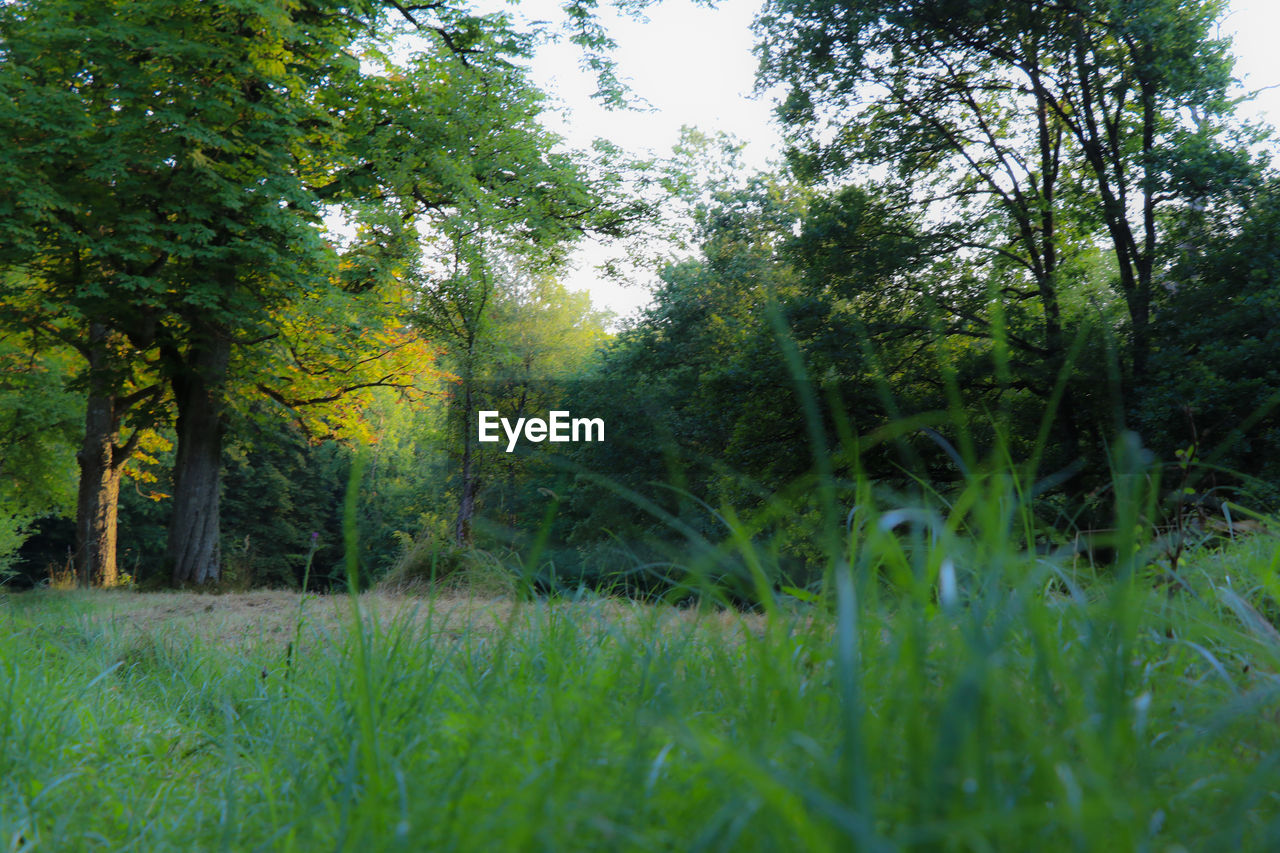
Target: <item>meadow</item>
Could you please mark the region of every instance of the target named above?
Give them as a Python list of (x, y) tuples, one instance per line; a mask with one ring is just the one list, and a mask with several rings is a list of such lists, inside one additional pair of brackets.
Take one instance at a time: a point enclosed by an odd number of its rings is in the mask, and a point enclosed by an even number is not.
[[(1257, 84), (1237, 78), (1221, 0), (1038, 0), (1034, 3), (767, 0), (755, 18), (756, 94), (772, 100), (787, 148), (760, 172), (724, 129), (684, 127), (665, 153), (561, 137), (565, 92), (532, 70), (541, 47), (569, 47), (602, 104), (641, 106), (610, 32), (657, 0), (568, 0), (537, 21), (469, 1), (0, 0), (0, 851), (1092, 851), (1280, 851), (1280, 185), (1274, 133), (1237, 112)], [(638, 285), (653, 302), (623, 319), (566, 286), (584, 236), (610, 255), (589, 275)]]
[(549, 601), (485, 597), (459, 592), (300, 597), (295, 591), (207, 594), (48, 590), (4, 595), (0, 608), (0, 843), (8, 850), (1268, 850), (1280, 845), (1280, 633), (1280, 539), (1265, 534), (1184, 556), (1173, 587), (1147, 571), (1102, 572), (1032, 555), (994, 555), (981, 572), (959, 569), (957, 596), (948, 602), (901, 577), (895, 587), (890, 548), (873, 576), (862, 562), (839, 570), (830, 597), (810, 602), (776, 594), (753, 613), (723, 607), (644, 604), (585, 593)]

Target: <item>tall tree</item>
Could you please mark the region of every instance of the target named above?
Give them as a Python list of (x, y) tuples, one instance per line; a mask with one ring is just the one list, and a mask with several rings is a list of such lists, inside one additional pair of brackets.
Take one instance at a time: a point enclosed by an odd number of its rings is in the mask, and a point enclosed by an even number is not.
[[(426, 39), (405, 63), (384, 62), (370, 71), (324, 56), (341, 42), (315, 44), (316, 20), (302, 16), (291, 25), (302, 28), (319, 61), (296, 63), (300, 48), (283, 36), (295, 61), (285, 85), (264, 82), (251, 86), (253, 110), (272, 98), (281, 126), (263, 131), (262, 148), (292, 138), (294, 148), (279, 148), (280, 188), (267, 194), (277, 207), (262, 210), (262, 221), (273, 226), (285, 211), (300, 211), (303, 220), (320, 203), (347, 205), (361, 223), (360, 243), (345, 254), (354, 272), (328, 276), (320, 287), (336, 285), (344, 293), (377, 297), (380, 286), (397, 277), (389, 265), (409, 275), (418, 255), (418, 231), (453, 254), (488, 229), (501, 229), (509, 242), (538, 246), (543, 257), (556, 258), (561, 243), (588, 227), (613, 230), (620, 215), (572, 157), (551, 151), (557, 141), (538, 125), (543, 99), (511, 61), (526, 47), (525, 41), (506, 30), (505, 18), (479, 19), (442, 4), (397, 8)], [(286, 259), (278, 281), (294, 288), (275, 301), (279, 286), (267, 277), (281, 260), (281, 246), (297, 252), (297, 241), (272, 242), (269, 252), (254, 258), (260, 240), (253, 241), (248, 256), (233, 255), (224, 279), (212, 278), (212, 296), (196, 298), (188, 290), (184, 355), (165, 359), (171, 369), (179, 414), (175, 509), (169, 548), (175, 582), (200, 581), (217, 570), (216, 530), (219, 398), (225, 390), (225, 354), (231, 330), (254, 341), (274, 334), (273, 319), (281, 306), (297, 296), (297, 261)], [(222, 205), (218, 221), (234, 229), (245, 220), (246, 206), (235, 202)], [(327, 9), (336, 33), (351, 35), (343, 10)], [(249, 162), (249, 184), (260, 186), (276, 177), (253, 178), (262, 158)], [(221, 318), (222, 327), (207, 328), (211, 318)], [(184, 421), (184, 398), (194, 416)]]
[[(445, 363), (453, 375), (449, 394), (448, 417), (456, 464), (459, 496), (451, 537), (458, 546), (471, 544), (473, 519), (483, 482), (476, 436), (478, 410), (498, 407), (499, 400), (515, 404), (503, 413), (509, 419), (524, 415), (535, 370), (553, 372), (547, 353), (538, 353), (538, 339), (545, 344), (556, 322), (546, 310), (523, 310), (521, 299), (520, 278), (532, 275), (535, 281), (550, 274), (542, 267), (547, 259), (503, 254), (500, 240), (494, 235), (483, 241), (478, 234), (456, 239), (450, 274), (431, 278), (422, 283), (414, 322), (443, 349)], [(522, 331), (516, 313), (537, 317), (538, 332)], [(503, 398), (500, 386), (516, 386), (524, 392)]]
[(1216, 0), (1033, 0), (960, 2), (933, 0), (915, 3), (772, 0), (759, 21), (762, 82), (784, 84), (790, 91), (781, 110), (800, 152), (797, 159), (822, 174), (841, 174), (853, 163), (890, 166), (915, 202), (926, 202), (951, 223), (956, 243), (1005, 258), (1020, 272), (999, 284), (997, 295), (1014, 303), (1033, 298), (1042, 306), (1042, 334), (1022, 344), (1043, 356), (1052, 373), (1061, 369), (1066, 348), (1063, 290), (1080, 271), (1071, 267), (1099, 238), (1108, 244), (1114, 263), (1116, 288), (1128, 311), (1130, 377), (1140, 381), (1147, 371), (1150, 342), (1150, 306), (1161, 254), (1161, 212), (1212, 194), (1242, 175), (1247, 158), (1228, 134), (1230, 59), (1212, 29), (1224, 6)]
[[(472, 522), (487, 490), (499, 513), (514, 506), (518, 483), (530, 470), (527, 458), (495, 448), (486, 453), (477, 443), (477, 412), (482, 409), (496, 410), (511, 421), (540, 415), (563, 404), (566, 382), (580, 373), (606, 337), (604, 330), (606, 315), (591, 308), (588, 294), (567, 292), (551, 271), (528, 265), (530, 261), (507, 256), (472, 265), (465, 280), (446, 282), (427, 295), (417, 321), (444, 345), (447, 362), (455, 369), (448, 397), (449, 444), (453, 452), (458, 485), (458, 506), (451, 533), (455, 544), (466, 545), (472, 542)], [(512, 509), (505, 520), (513, 521)]]
[[(563, 264), (566, 245), (586, 231), (614, 237), (627, 233), (633, 221), (648, 215), (647, 205), (626, 197), (610, 151), (591, 165), (557, 150), (561, 141), (538, 124), (545, 97), (530, 86), (523, 73), (494, 54), (481, 54), (458, 66), (455, 57), (444, 57), (454, 67), (444, 68), (438, 58), (407, 81), (435, 94), (438, 118), (453, 150), (469, 150), (471, 155), (451, 203), (435, 203), (424, 259), (417, 271), (415, 323), (444, 348), (458, 380), (451, 412), (459, 424), (474, 424), (479, 384), (490, 360), (492, 315), (517, 272), (539, 274)], [(459, 545), (470, 541), (470, 526), (480, 485), (471, 428), (461, 427), (459, 444), (460, 498), (452, 536)], [(443, 99), (437, 82), (446, 70), (450, 78), (449, 99)], [(419, 199), (421, 188), (414, 184), (411, 199)]]
[[(0, 205), (10, 236), (6, 261), (36, 270), (47, 288), (40, 323), (58, 325), (85, 353), (90, 386), (84, 459), (110, 472), (100, 477), (86, 466), (81, 489), (113, 514), (119, 464), (133, 446), (117, 437), (124, 407), (157, 400), (165, 384), (171, 389), (178, 441), (169, 558), (176, 583), (200, 583), (217, 578), (219, 477), (228, 385), (237, 349), (279, 337), (280, 317), (299, 305), (333, 306), (324, 293), (374, 299), (391, 266), (412, 262), (415, 222), (428, 216), (454, 217), (459, 209), (501, 212), (488, 217), (524, 239), (556, 241), (599, 203), (565, 157), (548, 154), (536, 123), (537, 100), (508, 56), (525, 45), (497, 19), (480, 19), (450, 5), (389, 6), (426, 38), (406, 64), (363, 67), (353, 54), (385, 23), (384, 4), (240, 2), (182, 6), (159, 2), (97, 3), (57, 0), (3, 6), (5, 129), (10, 139)], [(345, 274), (317, 228), (325, 205), (353, 204), (366, 214), (375, 200), (382, 211), (360, 216), (364, 242), (347, 253), (360, 275)], [(102, 512), (82, 507), (81, 516), (97, 529)]]
[[(135, 448), (143, 427), (154, 422), (161, 387), (145, 356), (154, 327), (151, 314), (167, 287), (158, 275), (177, 245), (196, 236), (170, 220), (181, 202), (170, 194), (169, 176), (188, 161), (177, 134), (165, 132), (149, 93), (165, 89), (166, 70), (151, 60), (157, 45), (170, 44), (172, 29), (149, 27), (164, 20), (165, 4), (55, 2), (6, 4), (0, 9), (0, 133), (2, 137), (0, 179), (0, 265), (18, 272), (3, 277), (6, 321), (63, 341), (80, 353), (86, 399), (83, 440), (77, 456), (81, 470), (77, 517), (76, 566), (83, 582), (115, 583), (115, 506), (123, 465)], [(121, 438), (127, 420), (135, 421), (131, 435)]]

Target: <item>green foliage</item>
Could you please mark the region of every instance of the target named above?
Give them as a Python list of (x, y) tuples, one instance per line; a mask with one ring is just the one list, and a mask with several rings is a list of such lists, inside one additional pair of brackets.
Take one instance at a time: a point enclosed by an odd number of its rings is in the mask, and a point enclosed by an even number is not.
[(1280, 401), (1280, 255), (1280, 219), (1277, 215), (1277, 187), (1275, 178), (1249, 195), (1244, 212), (1189, 212), (1179, 256), (1166, 291), (1159, 300), (1157, 318), (1160, 344), (1153, 356), (1153, 377), (1139, 422), (1167, 460), (1177, 451), (1190, 446), (1198, 461), (1214, 467), (1196, 472), (1195, 485), (1198, 490), (1229, 487), (1250, 495), (1245, 501), (1273, 507), (1280, 496), (1280, 450), (1277, 411)]
[[(296, 152), (314, 140), (323, 115), (293, 94), (307, 87), (301, 74), (309, 63), (331, 62), (340, 36), (333, 28), (337, 18), (291, 19), (269, 4), (224, 5), (200, 11), (164, 3), (57, 3), (5, 4), (4, 90), (10, 94), (3, 120), (6, 139), (5, 227), (23, 238), (8, 242), (7, 259), (34, 264), (64, 306), (63, 316), (108, 318), (144, 349), (167, 313), (203, 312), (210, 323), (234, 326), (260, 323), (262, 312), (287, 297), (282, 285), (308, 266), (320, 245), (312, 227), (315, 212), (300, 174), (288, 168)], [(253, 266), (257, 277), (227, 294), (222, 278), (208, 273), (231, 262)]]
[(18, 573), (15, 569), (18, 551), (31, 534), (30, 525), (31, 519), (9, 511), (0, 510), (0, 584), (7, 582)]
[[(309, 441), (294, 424), (259, 414), (235, 426), (238, 438), (225, 449), (223, 459), (222, 536), (221, 550), (227, 567), (221, 582), (223, 589), (300, 588), (309, 556), (311, 590), (342, 588), (346, 581), (342, 540), (342, 507), (353, 451), (337, 441)], [(391, 428), (385, 425), (384, 444), (378, 447), (366, 479), (367, 491), (360, 505), (360, 566), (365, 585), (372, 585), (399, 561), (402, 543), (396, 532), (417, 529), (431, 480), (430, 469), (423, 470), (411, 447), (395, 448)], [(172, 455), (159, 459), (159, 482), (150, 485), (127, 480), (121, 503), (121, 548), (123, 569), (148, 586), (163, 585), (166, 579), (160, 572), (166, 543), (165, 531), (172, 505), (163, 499), (171, 479)], [(404, 407), (406, 417), (412, 417), (412, 408)]]
[(15, 571), (18, 551), (31, 532), (31, 522), (44, 516), (69, 514), (74, 503), (74, 465), (72, 451), (82, 413), (75, 394), (66, 388), (72, 360), (65, 350), (54, 346), (42, 347), (26, 336), (0, 337), (0, 581)]
[[(699, 204), (701, 256), (666, 268), (654, 308), (617, 338), (590, 379), (574, 388), (573, 409), (599, 413), (618, 426), (604, 445), (583, 445), (573, 458), (586, 472), (569, 491), (558, 535), (590, 553), (605, 553), (614, 539), (641, 556), (621, 559), (613, 570), (626, 573), (647, 564), (681, 565), (677, 572), (645, 572), (651, 577), (681, 578), (687, 572), (737, 579), (738, 593), (752, 599), (752, 579), (742, 566), (684, 566), (693, 537), (717, 541), (727, 533), (719, 515), (725, 505), (759, 520), (753, 537), (774, 582), (803, 585), (822, 571), (812, 514), (813, 435), (797, 396), (797, 383), (781, 353), (783, 339), (798, 350), (809, 389), (822, 403), (822, 452), (835, 447), (842, 429), (869, 434), (906, 412), (937, 424), (948, 402), (941, 389), (949, 355), (967, 370), (989, 356), (984, 350), (948, 354), (926, 304), (917, 298), (924, 241), (912, 222), (870, 191), (849, 189), (832, 198), (810, 197), (781, 182), (762, 177), (710, 195)], [(911, 488), (911, 474), (939, 483), (955, 479), (957, 473), (936, 445), (921, 436), (914, 450), (879, 441), (862, 456), (858, 472), (847, 458), (836, 461), (839, 476), (871, 475), (890, 487)], [(580, 563), (592, 577), (601, 576), (593, 558)]]
[[(774, 1), (759, 20), (764, 82), (783, 84), (797, 185), (789, 177), (743, 174), (734, 140), (686, 130), (672, 160), (644, 178), (667, 192), (668, 228), (684, 229), (691, 255), (664, 266), (654, 307), (609, 342), (603, 317), (554, 281), (567, 247), (582, 230), (619, 236), (651, 209), (621, 194), (625, 178), (564, 149), (539, 123), (547, 102), (521, 65), (537, 37), (511, 32), (508, 19), (442, 5), (217, 3), (204, 7), (26, 0), (1, 5), (0, 224), (4, 339), (0, 439), (18, 449), (4, 456), (0, 503), (14, 533), (27, 517), (66, 505), (74, 406), (65, 389), (113, 400), (111, 429), (153, 427), (177, 413), (179, 445), (202, 423), (209, 457), (224, 466), (222, 546), (233, 583), (294, 586), (309, 553), (320, 585), (342, 579), (337, 507), (352, 455), (334, 439), (372, 445), (359, 519), (361, 577), (422, 576), (428, 563), (458, 571), (477, 555), (547, 589), (588, 585), (649, 593), (717, 581), (739, 600), (760, 603), (758, 584), (802, 590), (830, 577), (822, 541), (836, 526), (824, 488), (850, 506), (866, 497), (936, 508), (954, 502), (981, 459), (1004, 453), (1037, 510), (1019, 540), (1027, 546), (1111, 523), (1111, 437), (1131, 425), (1162, 458), (1195, 459), (1207, 491), (1276, 500), (1275, 214), (1277, 193), (1231, 119), (1227, 46), (1211, 36), (1220, 3), (1047, 0), (1034, 4)], [(607, 420), (606, 443), (510, 454), (471, 442), (479, 408), (519, 417), (561, 408)], [(178, 493), (188, 458), (181, 448), (156, 487), (127, 482), (125, 543), (145, 576), (159, 573), (160, 527), (180, 516), (141, 492)], [(570, 37), (591, 51), (609, 47), (593, 1), (566, 7)], [(327, 216), (345, 219), (344, 237), (323, 230)]]
[(444, 415), (445, 443), (457, 512), (451, 537), (460, 548), (473, 544), (472, 522), (483, 505), (490, 504), (490, 525), (510, 530), (533, 491), (546, 485), (532, 485), (548, 468), (505, 453), (501, 446), (483, 447), (476, 439), (479, 411), (495, 411), (512, 420), (544, 415), (562, 399), (563, 382), (576, 373), (589, 371), (589, 360), (605, 338), (606, 314), (593, 309), (586, 294), (568, 293), (545, 267), (547, 257), (501, 255), (495, 248), (469, 238), (459, 246), (450, 278), (424, 286), (416, 322), (444, 348), (443, 363), (454, 372), (444, 387), (446, 403)]
[[(354, 626), (334, 602), (311, 599), (294, 633), (294, 597), (27, 594), (0, 601), (12, 638), (0, 650), (10, 731), (0, 746), (0, 833), (62, 850), (96, 843), (152, 849), (371, 847), (599, 849), (619, 843), (638, 848), (725, 844), (737, 849), (1014, 849), (1033, 838), (1044, 847), (1267, 849), (1277, 840), (1277, 811), (1264, 795), (1277, 784), (1275, 728), (1256, 723), (1277, 701), (1268, 673), (1278, 665), (1273, 622), (1280, 609), (1275, 540), (1262, 538), (1186, 566), (1187, 588), (1172, 597), (1137, 575), (1102, 582), (1015, 552), (999, 534), (977, 540), (969, 563), (950, 535), (911, 551), (872, 514), (849, 553), (859, 568), (880, 565), (896, 581), (893, 591), (862, 571), (838, 601), (775, 604), (764, 614), (711, 614), (597, 600), (519, 605), (442, 597), (416, 601), (363, 597)], [(1003, 485), (975, 478), (974, 519), (1002, 515)], [(959, 602), (934, 598), (944, 553), (956, 559)], [(174, 786), (205, 795), (172, 799)], [(297, 636), (285, 653), (279, 631)]]
[[(1116, 331), (1125, 401), (1132, 413), (1139, 405), (1158, 331), (1152, 323), (1162, 265), (1172, 256), (1175, 217), (1183, 206), (1208, 204), (1249, 187), (1260, 169), (1246, 151), (1250, 135), (1232, 120), (1230, 54), (1213, 29), (1225, 6), (1218, 1), (1130, 3), (1125, 0), (1052, 0), (1030, 4), (925, 2), (916, 3), (779, 0), (768, 5), (759, 22), (763, 82), (788, 88), (780, 111), (792, 135), (794, 163), (807, 178), (849, 175), (866, 166), (882, 168), (898, 198), (931, 214), (936, 247), (947, 254), (918, 296), (936, 304), (949, 333), (988, 339), (1018, 356), (1012, 379), (1045, 398), (1067, 366), (1072, 340), (1115, 320), (1115, 305), (1124, 305), (1124, 319)], [(1064, 460), (1080, 454), (1097, 462), (1105, 446), (1093, 424), (1108, 416), (1091, 377), (1071, 375), (1063, 391), (1053, 450)], [(1111, 257), (1101, 270), (1094, 256), (1105, 245)]]
[[(221, 3), (199, 8), (160, 3), (64, 3), (5, 3), (0, 19), (5, 54), (0, 73), (0, 129), (7, 141), (0, 165), (0, 222), (9, 236), (0, 252), (8, 300), (22, 303), (11, 322), (61, 336), (87, 357), (90, 398), (102, 400), (103, 434), (85, 436), (116, 456), (129, 456), (133, 442), (115, 442), (125, 409), (140, 428), (165, 420), (164, 385), (172, 389), (177, 441), (170, 548), (176, 579), (198, 582), (217, 575), (216, 535), (201, 535), (203, 519), (217, 519), (218, 446), (231, 399), (242, 411), (264, 411), (247, 398), (265, 395), (278, 408), (331, 407), (313, 419), (354, 432), (352, 409), (332, 411), (345, 396), (374, 387), (408, 385), (427, 359), (402, 326), (412, 300), (402, 282), (435, 274), (420, 267), (421, 231), (447, 258), (478, 225), (490, 243), (537, 247), (545, 262), (560, 257), (563, 243), (586, 226), (617, 233), (626, 204), (605, 203), (614, 179), (595, 179), (538, 124), (543, 99), (516, 62), (529, 48), (503, 16), (480, 17), (446, 4), (394, 9), (416, 33), (394, 62), (386, 35), (390, 5)], [(322, 237), (322, 215), (343, 214), (356, 234), (340, 246)]]
[(74, 502), (71, 452), (83, 414), (77, 394), (67, 388), (74, 358), (63, 348), (42, 345), (31, 339), (14, 336), (0, 338), (0, 505), (16, 510), (25, 515), (67, 514)]
[(343, 579), (340, 514), (345, 480), (350, 464), (350, 452), (333, 442), (310, 446), (297, 432), (281, 424), (277, 431), (259, 430), (254, 440), (229, 448), (224, 458), (223, 531), (223, 553), (226, 564), (224, 582), (234, 587), (300, 588), (309, 550), (315, 547), (310, 585), (312, 589), (326, 589)]

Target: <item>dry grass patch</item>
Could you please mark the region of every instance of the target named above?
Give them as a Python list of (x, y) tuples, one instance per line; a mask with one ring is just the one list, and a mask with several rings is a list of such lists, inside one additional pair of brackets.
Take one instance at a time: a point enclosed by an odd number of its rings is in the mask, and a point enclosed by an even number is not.
[[(336, 634), (351, 624), (350, 599), (345, 595), (302, 594), (284, 590), (215, 594), (86, 590), (43, 591), (6, 596), (2, 608), (47, 608), (52, 597), (90, 624), (108, 626), (126, 636), (131, 633), (150, 635), (176, 630), (209, 644), (279, 641), (282, 645), (293, 640), (301, 617), (307, 634)], [(492, 636), (509, 629), (534, 630), (554, 619), (565, 619), (589, 636), (641, 627), (736, 642), (749, 633), (758, 636), (764, 631), (764, 616), (728, 610), (701, 610), (607, 598), (578, 602), (519, 601), (508, 597), (482, 596), (453, 591), (426, 596), (376, 591), (360, 595), (361, 615), (385, 628), (398, 624), (410, 624), (430, 638), (455, 639), (467, 634), (475, 638)]]

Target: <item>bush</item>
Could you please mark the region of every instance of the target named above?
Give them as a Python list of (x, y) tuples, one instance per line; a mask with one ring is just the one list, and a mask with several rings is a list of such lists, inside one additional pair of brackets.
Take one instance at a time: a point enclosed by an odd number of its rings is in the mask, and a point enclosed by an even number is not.
[(499, 595), (512, 593), (517, 586), (517, 576), (493, 553), (475, 548), (460, 547), (448, 539), (435, 533), (428, 533), (415, 538), (399, 533), (403, 548), (392, 568), (379, 584), (383, 588), (397, 590), (432, 588), (437, 589), (465, 589), (474, 593)]
[(0, 507), (0, 584), (7, 582), (18, 573), (15, 567), (20, 549), (31, 533), (30, 527), (32, 519), (12, 509)]

